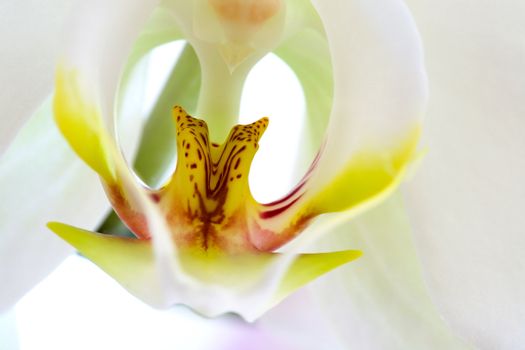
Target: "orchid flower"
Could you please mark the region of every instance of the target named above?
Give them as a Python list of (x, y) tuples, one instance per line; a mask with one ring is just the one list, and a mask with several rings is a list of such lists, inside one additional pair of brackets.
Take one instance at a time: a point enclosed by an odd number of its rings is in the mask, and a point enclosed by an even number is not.
[[(336, 253), (297, 255), (313, 237), (311, 230), (301, 233), (320, 214), (340, 211), (345, 219), (370, 211), (354, 219), (351, 224), (382, 221), (385, 215), (374, 219), (374, 208), (388, 197), (402, 180), (416, 154), (420, 125), (426, 100), (426, 82), (417, 30), (404, 3), (378, 1), (268, 1), (251, 2), (227, 1), (112, 1), (78, 5), (57, 71), (54, 104), (57, 125), (76, 153), (99, 175), (113, 207), (138, 238), (134, 240), (95, 234), (69, 225), (53, 223), (49, 227), (115, 278), (135, 295), (153, 305), (162, 307), (181, 302), (210, 317), (232, 310), (252, 321), (295, 289), (323, 273), (360, 256), (339, 243), (330, 242)], [(521, 261), (518, 252), (523, 242), (513, 230), (509, 235), (512, 246), (501, 246), (512, 258), (504, 259), (487, 249), (494, 240), (490, 223), (484, 243), (474, 246), (475, 257), (464, 266), (475, 275), (472, 279), (457, 277), (452, 268), (462, 271), (450, 256), (448, 234), (454, 231), (458, 237), (470, 237), (464, 226), (449, 218), (444, 220), (419, 195), (440, 188), (435, 198), (445, 197), (456, 189), (442, 188), (436, 174), (445, 176), (447, 183), (455, 183), (443, 169), (448, 163), (433, 160), (435, 170), (415, 182), (419, 191), (407, 191), (414, 222), (426, 239), (416, 237), (417, 248), (423, 250), (424, 269), (441, 310), (463, 336), (482, 345), (486, 343), (510, 347), (523, 342), (515, 326), (524, 320), (519, 297), (524, 281), (518, 274), (511, 282), (503, 272), (502, 282), (480, 293), (480, 286), (487, 287), (472, 264), (485, 263), (488, 271), (507, 271)], [(177, 168), (170, 181), (159, 189), (148, 188), (138, 180), (121, 153), (115, 130), (119, 93), (127, 83), (126, 58), (132, 67), (141, 55), (157, 45), (183, 37), (189, 41), (197, 53), (202, 71), (202, 87), (194, 119), (181, 107), (173, 108), (173, 121), (177, 126)], [(248, 168), (268, 119), (228, 130), (236, 120), (242, 83), (253, 64), (271, 50), (282, 56), (298, 74), (307, 95), (311, 123), (327, 124), (323, 142), (318, 134), (319, 153), (301, 182), (285, 197), (269, 204), (258, 204), (251, 195), (247, 183)], [(440, 80), (442, 49), (434, 24), (424, 5), (412, 6), (423, 14), (423, 38), (437, 45), (439, 54), (430, 55), (431, 84), (444, 94), (430, 103), (433, 120), (450, 120), (440, 115), (449, 100), (448, 82)], [(13, 179), (24, 160), (17, 150), (33, 143), (34, 130), (52, 130), (44, 112), (30, 122), (3, 157), (1, 175)], [(84, 225), (78, 212), (56, 218), (79, 227), (89, 227), (103, 216), (107, 207), (97, 197)], [(307, 61), (319, 62), (333, 77), (333, 95), (323, 96), (322, 81), (332, 83), (322, 72), (313, 80)], [(62, 143), (53, 163), (55, 172), (43, 173), (45, 180), (64, 174), (60, 162), (75, 163)], [(96, 191), (73, 182), (91, 184), (95, 182), (77, 177), (60, 185), (64, 193), (80, 188), (93, 196)], [(491, 305), (494, 322), (477, 328), (480, 306)], [(57, 133), (40, 131), (44, 141), (55, 142)], [(468, 211), (466, 226), (484, 218)], [(293, 239), (299, 243), (279, 253), (274, 251)], [(3, 220), (12, 233), (25, 227)], [(455, 278), (452, 283), (440, 273), (442, 267)], [(412, 256), (410, 236), (404, 236), (409, 246), (402, 247)], [(471, 244), (450, 244), (460, 252)], [(68, 176), (87, 173), (80, 166)], [(471, 201), (458, 202), (458, 208), (470, 207)], [(464, 169), (463, 158), (458, 156), (457, 169)], [(40, 184), (53, 196), (57, 190)], [(479, 337), (482, 330), (489, 330), (488, 338)], [(518, 157), (515, 173), (523, 170)], [(218, 207), (222, 218), (212, 218)], [(13, 116), (28, 112), (14, 109)], [(433, 244), (446, 247), (433, 251)], [(467, 303), (464, 310), (455, 303)], [(509, 335), (502, 341), (498, 333)], [(213, 222), (214, 228), (201, 228)]]
[[(111, 275), (136, 296), (154, 306), (168, 307), (180, 302), (207, 316), (235, 312), (252, 321), (292, 291), (321, 274), (358, 257), (360, 253), (352, 250), (329, 253), (296, 255), (296, 249), (281, 253), (274, 252), (297, 236), (319, 214), (347, 210), (359, 211), (376, 203), (398, 184), (415, 154), (426, 93), (421, 51), (414, 27), (405, 8), (392, 5), (392, 25), (407, 38), (402, 42), (391, 40), (366, 47), (368, 33), (353, 34), (340, 26), (348, 17), (332, 20), (342, 6), (348, 6), (344, 13), (360, 13), (360, 5), (335, 3), (327, 4), (289, 3), (278, 1), (227, 1), (165, 2), (160, 5), (180, 27), (197, 54), (202, 69), (202, 84), (197, 112), (209, 121), (192, 117), (179, 105), (171, 110), (177, 138), (177, 166), (171, 178), (158, 189), (146, 187), (136, 179), (119, 150), (114, 130), (118, 83), (129, 51), (143, 24), (160, 4), (155, 1), (126, 2), (124, 14), (120, 3), (101, 6), (105, 15), (93, 12), (93, 17), (85, 15), (87, 9), (79, 9), (67, 50), (62, 56), (57, 72), (54, 108), (57, 125), (73, 149), (100, 177), (113, 207), (122, 220), (139, 239), (104, 236), (59, 223), (50, 223), (49, 227)], [(312, 25), (308, 23), (315, 13), (314, 6), (323, 22), (328, 44), (332, 46), (334, 73), (334, 104), (325, 142), (302, 179), (287, 195), (270, 203), (259, 203), (252, 197), (248, 185), (248, 172), (260, 138), (268, 125), (268, 117), (249, 124), (235, 126), (226, 136), (224, 127), (214, 131), (238, 113), (240, 87), (252, 65), (269, 50)], [(368, 65), (385, 56), (391, 61), (367, 76), (367, 83), (359, 82), (359, 93), (352, 98), (346, 96), (353, 83), (347, 77), (369, 70)], [(348, 35), (356, 36), (352, 49), (340, 50), (348, 41)], [(370, 103), (372, 98), (385, 101), (384, 107)], [(106, 31), (110, 26), (119, 28), (112, 35)], [(86, 35), (85, 27), (97, 28)], [(289, 11), (295, 7), (304, 12)]]

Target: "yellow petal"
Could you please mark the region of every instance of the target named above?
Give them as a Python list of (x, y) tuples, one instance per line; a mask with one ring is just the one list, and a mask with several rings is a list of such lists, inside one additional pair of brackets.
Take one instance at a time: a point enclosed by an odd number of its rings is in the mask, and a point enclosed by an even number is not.
[(62, 66), (57, 69), (56, 80), (56, 86), (54, 104), (55, 120), (60, 130), (76, 153), (94, 170), (107, 182), (111, 182), (114, 180), (115, 165), (110, 152), (110, 148), (105, 133), (103, 122), (101, 118), (99, 109), (87, 98), (87, 91), (82, 91), (79, 74), (75, 71)]
[(362, 253), (356, 250), (348, 250), (344, 251), (332, 252), (327, 253), (305, 254), (299, 255), (289, 268), (284, 277), (275, 296), (275, 303), (277, 303), (299, 288), (320, 276), (336, 268), (360, 257)]
[(410, 163), (415, 159), (417, 154), (416, 149), (419, 140), (420, 128), (416, 127), (397, 148), (392, 149), (374, 150), (369, 151), (365, 150), (357, 152), (352, 156), (345, 167), (323, 188), (312, 198), (309, 210), (316, 213), (335, 212), (355, 208), (360, 205), (373, 202), (386, 196), (400, 183)]

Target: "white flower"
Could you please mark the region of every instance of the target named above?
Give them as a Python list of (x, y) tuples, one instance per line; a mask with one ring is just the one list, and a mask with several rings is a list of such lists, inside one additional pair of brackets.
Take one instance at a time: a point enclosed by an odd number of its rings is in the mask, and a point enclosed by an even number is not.
[[(411, 219), (415, 225), (414, 233), (431, 294), (447, 319), (462, 336), (479, 345), (512, 348), (524, 343), (519, 327), (523, 322), (525, 306), (519, 301), (525, 284), (519, 273), (523, 240), (520, 234), (519, 200), (523, 201), (523, 189), (512, 187), (513, 192), (503, 192), (523, 171), (523, 157), (514, 157), (510, 152), (523, 150), (516, 104), (522, 81), (515, 77), (517, 66), (509, 63), (506, 71), (494, 69), (490, 60), (476, 66), (477, 50), (483, 51), (483, 41), (476, 42), (476, 31), (455, 20), (457, 12), (448, 11), (447, 3), (441, 3), (443, 18), (419, 3), (413, 6), (427, 48), (431, 86), (430, 119), (439, 126), (429, 128), (430, 152), (420, 174), (415, 175), (414, 185), (407, 186)], [(334, 70), (334, 103), (328, 129), (328, 139), (317, 173), (309, 186), (315, 203), (331, 204), (323, 212), (343, 209), (353, 204), (336, 200), (345, 182), (336, 184), (336, 191), (322, 191), (319, 199), (317, 194), (361, 147), (384, 150), (414, 126), (425, 99), (424, 78), (414, 26), (401, 2), (372, 1), (325, 1), (316, 5), (327, 33)], [(370, 256), (385, 262), (379, 275), (370, 260), (361, 259), (364, 275), (351, 269), (330, 275), (334, 280), (349, 274), (368, 285), (360, 291), (352, 289), (339, 300), (347, 305), (334, 311), (328, 308), (331, 317), (339, 311), (358, 333), (348, 332), (347, 344), (380, 348), (397, 338), (399, 348), (420, 347), (425, 344), (458, 344), (437, 319), (420, 280), (416, 256), (403, 213), (399, 199), (394, 198), (376, 210), (352, 221), (355, 230), (381, 232), (393, 226), (404, 242), (399, 249), (392, 249), (371, 232), (366, 232), (374, 242)], [(93, 130), (113, 129), (113, 106), (120, 70), (133, 39), (155, 2), (139, 1), (115, 2), (104, 4), (104, 13), (92, 12), (97, 3), (84, 4), (85, 8), (76, 24), (91, 29), (82, 40), (73, 30), (74, 43), (62, 62), (63, 67), (79, 69), (83, 96), (110, 123), (94, 125)], [(213, 75), (204, 69), (203, 90), (198, 116), (210, 119), (210, 130), (224, 136), (226, 130), (220, 126), (236, 107), (228, 104), (217, 109), (215, 75), (223, 61), (228, 63), (219, 75), (242, 71), (242, 65), (250, 66), (249, 59), (277, 47), (281, 41), (302, 52), (307, 49), (301, 39), (285, 38), (297, 28), (286, 27), (288, 23), (301, 23), (299, 13), (307, 7), (307, 2), (293, 1), (286, 3), (287, 19), (273, 24), (268, 30), (272, 37), (281, 30), (284, 36), (275, 41), (259, 41), (247, 44), (249, 36), (234, 39), (235, 45), (225, 45), (237, 31), (226, 26), (222, 37), (209, 22), (205, 11), (208, 2), (171, 3), (186, 34), (196, 48), (203, 67), (213, 67)], [(20, 181), (21, 192), (1, 188), (3, 198), (9, 196), (13, 205), (1, 209), (2, 231), (15, 232), (36, 230), (45, 220), (58, 219), (83, 227), (92, 225), (105, 209), (98, 198), (92, 200), (95, 209), (83, 225), (74, 214), (60, 213), (48, 198), (43, 198), (40, 207), (27, 208), (27, 204), (42, 187), (52, 196), (57, 190), (48, 187), (64, 157), (55, 152), (55, 162), (43, 162), (40, 181), (19, 177), (21, 165), (43, 158), (32, 137), (42, 137), (50, 143), (56, 136), (45, 138), (34, 118), (31, 124), (4, 155), (0, 164), (0, 175), (8, 182)], [(101, 137), (103, 145), (97, 159), (106, 159), (108, 174), (88, 156), (94, 149), (82, 150), (90, 142), (88, 134), (84, 146), (70, 137), (69, 141), (90, 165), (109, 177), (118, 175), (150, 219), (156, 215), (128, 175), (122, 175), (124, 161), (114, 150), (110, 136)], [(488, 48), (500, 45), (509, 52), (492, 56), (494, 60), (513, 60), (523, 53), (510, 40), (508, 45), (489, 41)], [(316, 91), (300, 61), (295, 60), (295, 69), (304, 85), (311, 113), (312, 93)], [(157, 256), (170, 257), (166, 236), (153, 234)], [(505, 85), (505, 92), (490, 87), (480, 89), (478, 72), (488, 74), (486, 80)], [(26, 287), (20, 284), (6, 290), (6, 306)], [(382, 294), (386, 275), (397, 279), (385, 285), (395, 298), (391, 305), (384, 305), (392, 299)], [(13, 245), (21, 241), (12, 239), (1, 258), (12, 260)], [(485, 274), (478, 271), (480, 265), (500, 282), (486, 285)], [(12, 215), (17, 200), (25, 215), (23, 223)], [(383, 318), (392, 323), (387, 328), (393, 331), (378, 337), (372, 331), (384, 328)], [(498, 149), (498, 144), (485, 141), (489, 137), (512, 145), (511, 149)], [(422, 320), (428, 321), (417, 338), (410, 331)], [(504, 18), (512, 23), (518, 12), (514, 4)], [(509, 158), (515, 166), (509, 174), (500, 174)], [(61, 188), (79, 189), (77, 184), (60, 181)], [(484, 97), (487, 91), (496, 96), (497, 107)], [(407, 307), (414, 298), (421, 299), (415, 311)], [(495, 232), (500, 221), (507, 225), (505, 233)], [(500, 115), (504, 122), (491, 118), (483, 118), (487, 113)], [(470, 117), (472, 121), (463, 129), (462, 115)], [(484, 27), (474, 20), (466, 22), (478, 30)], [(489, 312), (491, 322), (479, 322), (485, 312)], [(375, 227), (378, 220), (390, 222), (386, 227)], [(282, 48), (283, 59), (295, 52)], [(461, 196), (461, 188), (471, 188), (466, 197)], [(13, 119), (28, 112), (14, 110)], [(59, 143), (53, 146), (66, 154), (67, 150)], [(95, 193), (89, 187), (80, 187), (89, 195)], [(465, 134), (478, 129), (480, 137)], [(477, 153), (489, 159), (478, 163)], [(463, 6), (449, 6), (461, 14)], [(99, 32), (108, 35), (101, 45)], [(235, 91), (235, 86), (226, 83), (227, 91)], [(473, 142), (464, 144), (464, 136), (473, 138)], [(195, 16), (186, 16), (191, 9), (197, 9)], [(25, 243), (15, 251), (28, 251)], [(500, 207), (512, 205), (511, 209), (502, 212)], [(493, 193), (501, 196), (498, 201), (489, 196)], [(333, 282), (329, 287), (331, 292), (339, 285)], [(65, 85), (79, 82), (66, 78)], [(71, 210), (74, 199), (69, 199), (67, 208)], [(160, 259), (160, 266), (173, 266)], [(492, 12), (481, 11), (479, 19)], [(2, 279), (10, 275), (0, 269)], [(162, 219), (156, 222), (162, 233)], [(356, 143), (345, 142), (350, 135)], [(448, 134), (433, 135), (446, 129)], [(33, 153), (21, 151), (33, 147)], [(392, 179), (399, 181), (395, 170)], [(449, 23), (454, 33), (447, 32)], [(165, 26), (157, 33), (165, 34)], [(294, 59), (288, 61), (294, 69)], [(344, 248), (337, 242), (336, 249)]]

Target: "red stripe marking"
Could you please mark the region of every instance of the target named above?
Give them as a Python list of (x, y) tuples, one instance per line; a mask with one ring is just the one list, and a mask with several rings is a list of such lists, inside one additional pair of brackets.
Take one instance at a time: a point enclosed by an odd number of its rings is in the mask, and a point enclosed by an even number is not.
[(259, 213), (260, 218), (264, 219), (268, 219), (276, 216), (280, 214), (291, 207), (293, 205), (302, 197), (302, 193), (300, 196), (295, 199), (291, 202), (284, 206), (283, 207), (272, 210), (267, 211)]

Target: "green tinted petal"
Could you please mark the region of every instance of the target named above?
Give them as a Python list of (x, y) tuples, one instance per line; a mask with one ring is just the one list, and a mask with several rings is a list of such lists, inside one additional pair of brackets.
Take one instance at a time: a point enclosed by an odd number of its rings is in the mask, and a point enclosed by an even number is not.
[(151, 242), (142, 240), (99, 234), (64, 224), (53, 222), (47, 226), (60, 237), (73, 246), (80, 252), (95, 263), (103, 270), (115, 279), (132, 294), (150, 304), (158, 307), (162, 306), (163, 300), (161, 295), (162, 291), (156, 269)]

